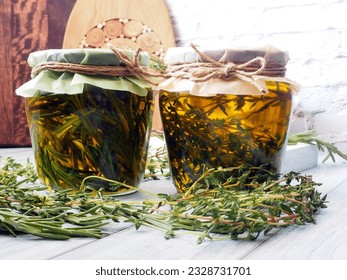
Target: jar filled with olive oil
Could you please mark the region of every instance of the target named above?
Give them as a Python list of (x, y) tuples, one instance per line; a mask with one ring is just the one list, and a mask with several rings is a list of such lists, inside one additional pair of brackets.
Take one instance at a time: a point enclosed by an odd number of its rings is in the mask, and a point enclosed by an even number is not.
[(192, 48), (173, 48), (168, 50), (165, 60), (168, 66), (169, 78), (159, 85), (159, 98), (160, 110), (169, 158), (173, 182), (179, 191), (185, 191), (202, 175), (205, 170), (212, 168), (224, 168), (248, 165), (253, 167), (262, 166), (274, 172), (280, 172), (286, 150), (286, 140), (292, 109), (292, 93), (298, 90), (298, 86), (285, 77), (285, 66), (288, 61), (288, 54), (272, 47), (256, 48), (199, 49), (192, 45)]
[[(17, 94), (25, 97), (27, 116), (38, 175), (42, 183), (54, 189), (61, 189), (70, 188), (79, 190), (82, 184), (93, 189), (102, 189), (111, 194), (121, 194), (130, 193), (135, 190), (126, 186), (138, 187), (143, 178), (145, 169), (153, 108), (153, 93), (150, 84), (137, 76), (126, 68), (122, 60), (117, 54), (125, 55), (130, 58), (134, 58), (134, 52), (128, 51), (120, 51), (116, 53), (109, 49), (68, 49), (64, 50), (49, 50), (32, 53), (27, 60), (33, 71), (33, 78), (17, 90)], [(145, 53), (138, 53), (137, 58), (138, 67), (149, 65), (149, 56)]]

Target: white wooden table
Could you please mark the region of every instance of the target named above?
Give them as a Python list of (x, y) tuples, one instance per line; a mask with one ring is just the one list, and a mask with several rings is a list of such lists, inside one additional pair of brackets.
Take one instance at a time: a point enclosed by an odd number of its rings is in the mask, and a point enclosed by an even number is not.
[[(162, 232), (143, 227), (137, 230), (130, 224), (120, 223), (112, 223), (106, 229), (111, 233), (102, 239), (84, 238), (75, 238), (65, 241), (46, 240), (29, 235), (20, 235), (16, 238), (9, 235), (0, 235), (0, 260), (63, 260), (149, 260), (153, 259), (160, 260), (203, 260), (260, 260), (285, 260), (289, 259), (298, 260), (320, 259), (324, 260), (337, 259), (347, 260), (347, 163), (341, 160), (337, 163), (327, 162), (302, 172), (304, 174), (311, 174), (316, 182), (321, 182), (320, 191), (328, 194), (328, 208), (322, 210), (317, 216), (317, 224), (308, 224), (304, 226), (294, 226), (281, 229), (267, 236), (262, 235), (255, 241), (217, 241), (211, 242), (207, 241), (199, 245), (196, 242), (196, 236), (186, 235), (166, 241)], [(141, 187), (153, 191), (151, 192), (172, 193), (176, 192), (170, 180), (166, 179), (144, 182)], [(10, 156), (20, 161), (24, 161), (28, 158), (33, 160), (32, 150), (28, 148), (18, 148), (14, 149), (0, 149), (0, 156)], [(139, 192), (123, 199), (141, 199), (143, 195)]]

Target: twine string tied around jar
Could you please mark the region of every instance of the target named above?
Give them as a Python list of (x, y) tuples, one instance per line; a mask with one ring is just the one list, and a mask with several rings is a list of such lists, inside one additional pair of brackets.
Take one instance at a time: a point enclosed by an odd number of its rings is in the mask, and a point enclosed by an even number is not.
[(285, 73), (285, 68), (277, 65), (273, 66), (268, 64), (264, 57), (256, 57), (242, 64), (238, 64), (231, 62), (222, 62), (225, 58), (226, 53), (219, 61), (213, 59), (206, 54), (199, 51), (197, 47), (192, 43), (191, 46), (201, 59), (201, 62), (196, 62), (169, 66), (167, 72), (167, 76), (179, 79), (188, 79), (194, 82), (199, 83), (206, 82), (212, 79), (220, 79), (230, 81), (236, 78), (252, 84), (261, 92), (265, 93), (264, 89), (256, 82), (255, 77), (257, 75), (276, 77), (276, 76), (283, 77)]
[(40, 63), (34, 67), (31, 72), (32, 79), (33, 78), (43, 71), (48, 70), (56, 72), (66, 72), (82, 74), (89, 75), (102, 75), (119, 77), (122, 76), (136, 76), (153, 85), (157, 84), (150, 78), (157, 77), (161, 77), (165, 76), (161, 73), (152, 71), (147, 67), (141, 66), (139, 62), (139, 57), (142, 50), (139, 48), (135, 50), (133, 58), (130, 57), (124, 53), (120, 50), (111, 45), (108, 46), (125, 66), (84, 65), (82, 64), (69, 63), (53, 61)]

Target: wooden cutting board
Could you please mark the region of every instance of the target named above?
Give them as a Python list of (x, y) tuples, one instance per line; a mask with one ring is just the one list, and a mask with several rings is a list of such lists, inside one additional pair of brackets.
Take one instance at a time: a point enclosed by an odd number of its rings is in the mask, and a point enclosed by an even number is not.
[[(163, 59), (167, 48), (175, 46), (175, 41), (174, 34), (169, 14), (164, 0), (77, 0), (67, 24), (63, 44), (63, 48), (106, 48), (108, 43), (120, 48), (135, 49), (139, 47), (156, 57)], [(153, 129), (161, 130), (161, 123), (157, 105), (155, 109), (153, 124)], [(158, 104), (158, 99), (155, 103)]]
[(133, 48), (137, 46), (143, 47), (148, 52), (153, 53), (160, 50), (159, 44), (163, 46), (164, 50), (175, 45), (174, 33), (165, 1), (161, 0), (77, 0), (77, 1), (71, 13), (66, 27), (63, 48), (90, 47), (105, 47), (105, 43), (111, 41), (117, 44)]

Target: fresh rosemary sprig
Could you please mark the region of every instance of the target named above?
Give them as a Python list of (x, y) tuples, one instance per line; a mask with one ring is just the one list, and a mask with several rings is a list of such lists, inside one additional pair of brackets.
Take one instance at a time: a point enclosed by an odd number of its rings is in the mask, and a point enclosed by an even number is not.
[(315, 130), (311, 130), (307, 131), (291, 135), (288, 139), (288, 144), (290, 145), (294, 145), (299, 143), (314, 144), (318, 147), (317, 148), (323, 152), (327, 151), (328, 153), (324, 159), (323, 158), (323, 162), (324, 162), (330, 158), (335, 162), (335, 155), (339, 156), (345, 160), (347, 160), (347, 154), (344, 153), (336, 147), (334, 143), (331, 143), (322, 139), (316, 134)]
[(53, 192), (45, 187), (31, 184), (34, 178), (32, 165), (22, 166), (11, 159), (2, 160), (0, 183), (0, 231), (15, 235), (19, 233), (28, 233), (45, 238), (58, 239), (66, 239), (77, 236), (84, 237), (101, 237), (105, 234), (101, 227), (112, 220), (116, 222), (121, 221), (132, 222), (137, 229), (142, 226), (148, 226), (163, 231), (168, 239), (183, 233), (197, 234), (199, 243), (207, 239), (217, 240), (222, 239), (256, 239), (261, 232), (265, 233), (272, 229), (297, 224), (303, 224), (315, 221), (315, 213), (321, 208), (325, 208), (326, 196), (322, 196), (316, 189), (317, 184), (307, 177), (291, 172), (281, 179), (262, 167), (254, 168), (247, 166), (242, 166), (224, 169), (205, 169), (202, 176), (184, 193), (179, 193), (175, 195), (159, 194), (142, 201), (122, 202), (104, 194), (103, 190), (88, 189), (87, 179), (83, 191), (62, 190)]
[[(102, 231), (98, 228), (108, 223), (101, 223), (97, 222), (92, 224), (88, 226), (84, 225), (79, 227), (72, 227), (68, 228), (62, 226), (67, 223), (62, 218), (58, 216), (51, 218), (46, 218), (31, 216), (26, 213), (22, 214), (17, 213), (8, 209), (0, 209), (0, 233), (2, 229), (3, 230), (7, 231), (16, 237), (16, 232), (20, 232), (32, 234), (40, 237), (52, 239), (59, 239), (63, 240), (68, 239), (72, 237), (94, 237), (98, 238), (102, 237)], [(100, 218), (103, 220), (107, 217), (101, 216)], [(94, 222), (96, 219), (94, 216), (93, 218)]]

